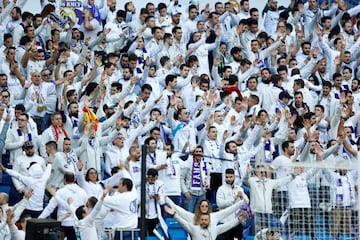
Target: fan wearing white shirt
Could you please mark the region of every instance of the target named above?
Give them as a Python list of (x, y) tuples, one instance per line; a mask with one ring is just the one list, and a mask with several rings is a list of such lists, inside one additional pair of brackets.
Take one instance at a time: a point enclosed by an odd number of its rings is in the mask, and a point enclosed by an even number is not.
[[(292, 173), (292, 168), (285, 166), (292, 162), (291, 156), (294, 155), (295, 151), (294, 143), (290, 141), (286, 141), (282, 143), (281, 147), (283, 151), (283, 154), (275, 158), (273, 162), (271, 164), (269, 168), (268, 177), (271, 177), (274, 170), (276, 178), (274, 179), (279, 179), (285, 177), (290, 174)], [(281, 186), (276, 189), (276, 197), (278, 205), (274, 205), (274, 210), (275, 214), (281, 215), (283, 211), (287, 208), (288, 204), (288, 198), (287, 189), (285, 185)]]
[(330, 231), (333, 237), (336, 237), (338, 233), (349, 234), (351, 229), (352, 208), (355, 206), (356, 200), (356, 196), (355, 187), (358, 176), (356, 170), (339, 169), (335, 172), (325, 169), (323, 172), (326, 178), (330, 183), (330, 201), (332, 206), (331, 215), (331, 224)]
[(147, 232), (149, 236), (155, 236), (152, 230), (156, 229), (159, 222), (159, 217), (161, 217), (160, 205), (165, 203), (164, 196), (165, 198), (164, 187), (164, 182), (158, 179), (158, 172), (155, 168), (150, 168), (147, 172), (147, 181), (145, 187), (146, 194), (145, 205), (146, 212), (145, 214), (146, 226)]
[(314, 235), (312, 220), (313, 221), (311, 213), (311, 205), (310, 198), (307, 181), (318, 172), (319, 169), (313, 168), (308, 170), (304, 172), (304, 168), (300, 166), (294, 167), (295, 178), (287, 184), (290, 211), (289, 215), (290, 219), (290, 229), (296, 234), (300, 234), (304, 233)]
[(204, 149), (205, 161), (211, 166), (210, 173), (210, 188), (207, 192), (207, 198), (210, 202), (213, 196), (213, 195), (221, 185), (222, 183), (222, 161), (220, 158), (220, 143), (217, 139), (217, 136), (218, 132), (216, 127), (214, 126), (210, 126), (207, 130), (207, 138), (204, 142), (203, 145)]
[[(249, 200), (243, 189), (239, 186), (235, 184), (235, 173), (234, 169), (230, 168), (225, 170), (225, 184), (220, 186), (216, 194), (216, 201), (219, 208), (222, 209), (229, 207), (238, 202), (242, 202), (244, 204), (248, 204)], [(235, 237), (242, 240), (242, 233), (243, 227), (240, 225), (233, 228), (229, 230), (222, 235), (227, 239), (232, 239)], [(223, 220), (223, 222), (228, 222), (234, 217), (232, 213), (230, 216)]]
[(24, 113), (21, 113), (17, 120), (18, 124), (18, 128), (15, 128), (11, 129), (7, 132), (7, 136), (5, 142), (5, 148), (10, 151), (10, 164), (14, 164), (16, 158), (22, 155), (23, 153), (23, 149), (22, 147), (25, 142), (29, 141), (33, 141), (36, 145), (36, 149), (38, 149), (37, 143), (38, 141), (38, 136), (37, 131), (31, 130), (28, 126), (29, 118), (28, 114)]
[(96, 226), (94, 223), (96, 219), (97, 214), (100, 212), (104, 198), (105, 198), (112, 187), (110, 184), (103, 192), (99, 200), (96, 201), (95, 206), (91, 209), (89, 205), (89, 199), (87, 203), (76, 208), (73, 204), (74, 200), (70, 197), (68, 198), (66, 204), (65, 200), (56, 195), (55, 194), (55, 198), (59, 205), (70, 210), (70, 211), (74, 217), (74, 225), (75, 231), (79, 234), (81, 239), (88, 239), (99, 240), (98, 235), (96, 230)]

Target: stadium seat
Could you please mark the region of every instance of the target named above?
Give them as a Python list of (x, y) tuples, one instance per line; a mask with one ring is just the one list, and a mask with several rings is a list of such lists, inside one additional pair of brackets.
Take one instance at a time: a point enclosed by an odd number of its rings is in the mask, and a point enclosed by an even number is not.
[(245, 240), (254, 240), (256, 238), (253, 236), (246, 236)]
[(301, 234), (297, 235), (298, 234), (294, 235), (294, 240), (311, 240), (312, 239), (310, 235), (305, 234)]
[(172, 240), (186, 240), (187, 238), (187, 233), (182, 229), (168, 229), (168, 232)]
[(356, 240), (357, 239), (355, 235), (345, 234), (340, 234), (339, 236), (339, 240)]
[(159, 238), (152, 236), (146, 236), (146, 240), (156, 240)]
[(165, 221), (169, 229), (182, 229), (181, 225), (173, 218), (166, 218)]
[(325, 231), (320, 232), (316, 231), (315, 232), (315, 238), (318, 240), (332, 240), (334, 239), (333, 236), (329, 233)]

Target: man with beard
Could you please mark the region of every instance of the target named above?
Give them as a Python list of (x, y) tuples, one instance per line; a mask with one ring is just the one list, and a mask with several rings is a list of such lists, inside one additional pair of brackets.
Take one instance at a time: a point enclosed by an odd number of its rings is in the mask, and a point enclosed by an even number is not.
[[(160, 172), (161, 170), (165, 170), (169, 167), (166, 162), (166, 152), (162, 150), (157, 149), (157, 143), (156, 139), (150, 136), (145, 140), (144, 144), (147, 145), (147, 151), (148, 153), (146, 157), (146, 165), (147, 169), (153, 168)], [(166, 175), (161, 172), (161, 175)]]
[(233, 47), (230, 52), (231, 55), (233, 59), (233, 63), (232, 61), (229, 65), (232, 69), (232, 72), (237, 73), (239, 70), (242, 59), (241, 50), (239, 47)]
[[(47, 158), (52, 159), (51, 174), (51, 178), (48, 179), (48, 183), (57, 189), (58, 189), (64, 186), (63, 180), (66, 172), (70, 172), (74, 173), (76, 172), (74, 168), (70, 167), (67, 161), (67, 157), (65, 153), (63, 152), (57, 152), (57, 145), (55, 141), (49, 141), (46, 145), (46, 153), (47, 153), (49, 157)], [(64, 141), (64, 145), (67, 149), (68, 147), (69, 140), (67, 140), (67, 144), (65, 144), (65, 139)]]
[(199, 225), (195, 225), (192, 223), (184, 220), (181, 216), (177, 215), (176, 216), (176, 211), (172, 208), (165, 206), (165, 211), (170, 215), (174, 217), (190, 235), (192, 239), (215, 239), (218, 235), (223, 233), (232, 228), (238, 224), (239, 224), (239, 220), (242, 221), (242, 217), (241, 215), (239, 219), (235, 218), (234, 218), (230, 221), (224, 224), (216, 225), (210, 224), (210, 213), (200, 213), (200, 221)]
[(140, 190), (141, 186), (141, 152), (139, 147), (137, 146), (131, 146), (129, 150), (129, 155), (127, 159), (128, 161), (128, 170), (133, 180), (134, 186), (136, 189), (139, 197), (141, 192)]
[[(273, 170), (275, 173), (276, 179), (279, 179), (285, 177), (293, 172), (293, 168), (289, 167), (283, 167), (290, 164), (293, 160), (291, 157), (294, 155), (295, 151), (294, 143), (290, 141), (284, 141), (281, 146), (283, 153), (279, 156), (274, 159), (269, 168), (268, 175), (269, 178), (273, 177), (272, 176)], [(277, 199), (276, 203), (277, 203), (274, 207), (275, 214), (281, 216), (282, 212), (286, 210), (285, 209), (288, 204), (288, 198), (286, 185), (283, 185), (276, 189), (276, 193), (273, 199)]]
[(168, 167), (166, 171), (166, 179), (162, 179), (164, 183), (164, 189), (166, 196), (168, 196), (176, 205), (180, 204), (181, 200), (181, 194), (180, 177), (181, 169), (183, 162), (179, 157), (181, 155), (178, 153), (174, 153), (174, 147), (171, 143), (169, 144), (165, 144), (164, 149), (166, 152), (166, 163)]
[(298, 68), (301, 68), (306, 65), (310, 58), (311, 48), (311, 42), (306, 41), (301, 44), (301, 51), (299, 51), (296, 55), (296, 59), (298, 64)]
[(343, 55), (341, 66), (341, 70), (344, 70), (346, 66), (347, 67), (350, 68), (352, 72), (352, 76), (354, 79), (356, 72), (357, 67), (360, 63), (360, 59), (354, 60), (352, 58), (351, 52), (347, 51), (345, 51)]
[(68, 136), (72, 139), (72, 143), (74, 147), (77, 147), (77, 143), (80, 138), (80, 133), (78, 127), (79, 126), (78, 115), (79, 111), (77, 102), (70, 102), (68, 106), (67, 107), (67, 115), (61, 108), (60, 112), (63, 120), (65, 119), (64, 123), (65, 129), (68, 134)]
[[(184, 21), (181, 28), (183, 29), (185, 33), (184, 40), (187, 42), (190, 38), (191, 34), (196, 31), (196, 23), (199, 18), (199, 14), (198, 7), (195, 5), (190, 5), (188, 9), (188, 18), (184, 19)], [(174, 34), (174, 31), (173, 32)]]
[(335, 115), (335, 111), (337, 104), (336, 105), (336, 100), (332, 95), (331, 93), (332, 83), (328, 81), (324, 81), (323, 83), (322, 90), (322, 95), (321, 99), (319, 103), (320, 104), (323, 106), (324, 106), (324, 116), (326, 117), (333, 116)]
[[(18, 126), (17, 128), (13, 128), (8, 131), (5, 143), (5, 147), (10, 153), (10, 164), (12, 164), (13, 165), (15, 161), (19, 156), (23, 155), (23, 149), (22, 147), (25, 142), (29, 141), (38, 142), (38, 135), (36, 129), (32, 129), (28, 126), (29, 118), (28, 114), (24, 113), (20, 113), (22, 114), (17, 118)], [(38, 148), (36, 145), (36, 149)]]
[(127, 53), (122, 53), (120, 56), (120, 65), (118, 70), (119, 72), (117, 73), (121, 75), (123, 71), (124, 68), (129, 67), (129, 57)]
[[(247, 196), (241, 187), (235, 184), (235, 174), (234, 169), (229, 168), (225, 170), (225, 184), (220, 186), (216, 194), (216, 202), (219, 208), (219, 210), (224, 209), (234, 204), (239, 201), (243, 201), (243, 204), (248, 204), (249, 200)], [(235, 237), (242, 240), (242, 233), (243, 229), (241, 225), (235, 227), (224, 233), (219, 236), (220, 239), (232, 239)], [(225, 222), (231, 221), (232, 216), (230, 216), (222, 221)]]
[[(180, 182), (181, 186), (181, 190), (184, 196), (184, 208), (188, 211), (194, 213), (197, 205), (206, 198), (206, 192), (210, 186), (210, 166), (204, 161), (203, 154), (203, 146), (197, 145), (194, 150), (192, 155), (185, 161), (183, 166), (181, 169)], [(173, 214), (167, 212), (171, 215)]]
[(272, 194), (273, 190), (280, 186), (284, 186), (294, 178), (293, 173), (292, 175), (277, 179), (276, 180), (267, 178), (265, 165), (261, 164), (257, 164), (255, 172), (255, 176), (249, 176), (252, 171), (251, 165), (248, 165), (247, 173), (244, 180), (250, 187), (250, 200), (251, 198), (250, 206), (255, 216), (254, 219), (255, 220), (252, 227), (255, 229), (255, 232), (258, 232), (264, 228), (270, 228), (271, 219), (273, 218), (272, 203)]
[(121, 84), (122, 84), (124, 90), (125, 87), (126, 88), (127, 85), (129, 85), (131, 77), (133, 76), (133, 70), (130, 69), (129, 66), (124, 66), (122, 69), (122, 73), (120, 78), (116, 81)]
[[(45, 170), (46, 166), (45, 160), (41, 157), (39, 155), (35, 154), (35, 150), (33, 142), (28, 141), (23, 144), (23, 148), (25, 153), (17, 158), (16, 158), (13, 166), (13, 170), (25, 176), (29, 176), (29, 172), (28, 171), (29, 167), (32, 163), (36, 163), (40, 165), (43, 171)], [(13, 178), (13, 182), (17, 191), (21, 194), (24, 193), (25, 185), (17, 180), (17, 179)]]
[[(157, 68), (160, 68), (161, 66), (160, 61), (161, 57), (166, 56), (170, 58), (171, 58), (169, 51), (169, 48), (172, 46), (173, 42), (173, 38), (172, 34), (168, 33), (165, 33), (163, 38), (164, 42), (162, 50), (159, 52), (157, 58), (158, 62), (155, 64), (157, 64)], [(175, 62), (178, 59), (174, 59)], [(174, 63), (173, 61), (172, 63)]]
[(353, 107), (353, 111), (356, 113), (360, 113), (360, 99), (359, 82), (360, 84), (359, 79), (353, 79), (352, 81), (351, 88), (353, 99), (354, 100)]
[(259, 90), (263, 90), (263, 87), (265, 91), (269, 86), (270, 88), (271, 78), (271, 73), (270, 69), (266, 68), (265, 68), (260, 71), (261, 75), (260, 81), (261, 80), (259, 83)]
[(169, 47), (169, 53), (171, 61), (172, 62), (174, 62), (174, 59), (179, 56), (181, 56), (184, 60), (187, 55), (188, 55), (189, 51), (190, 50), (187, 50), (185, 41), (183, 39), (183, 34), (182, 27), (177, 27), (179, 26), (172, 28), (172, 33), (174, 38), (172, 46)]

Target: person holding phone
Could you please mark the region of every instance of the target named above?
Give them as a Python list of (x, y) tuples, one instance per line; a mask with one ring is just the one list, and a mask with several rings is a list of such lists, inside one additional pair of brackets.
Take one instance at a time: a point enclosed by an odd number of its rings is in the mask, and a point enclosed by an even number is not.
[(154, 168), (150, 168), (147, 172), (147, 181), (145, 186), (146, 192), (146, 200), (145, 204), (146, 213), (145, 213), (147, 233), (150, 236), (155, 236), (153, 231), (157, 226), (159, 222), (159, 218), (161, 215), (160, 205), (163, 205), (165, 202), (164, 181), (158, 180), (158, 171)]

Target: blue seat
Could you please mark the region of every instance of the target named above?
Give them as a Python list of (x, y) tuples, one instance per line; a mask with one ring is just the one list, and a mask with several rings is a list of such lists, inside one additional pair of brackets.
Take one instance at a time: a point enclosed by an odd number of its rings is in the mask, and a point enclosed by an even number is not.
[(315, 236), (317, 240), (332, 240), (334, 239), (332, 235), (329, 233), (325, 231), (321, 232), (315, 231)]
[(294, 235), (294, 240), (311, 240), (311, 236), (306, 234), (298, 234)]
[(339, 240), (356, 240), (357, 239), (355, 235), (345, 234), (339, 234)]
[(253, 236), (246, 236), (245, 240), (254, 240), (256, 238)]
[(152, 236), (146, 236), (146, 240), (156, 240), (159, 238)]
[(166, 218), (165, 221), (169, 229), (182, 229), (181, 225), (173, 218)]
[(186, 240), (187, 238), (187, 233), (182, 229), (168, 229), (168, 232), (172, 240)]

